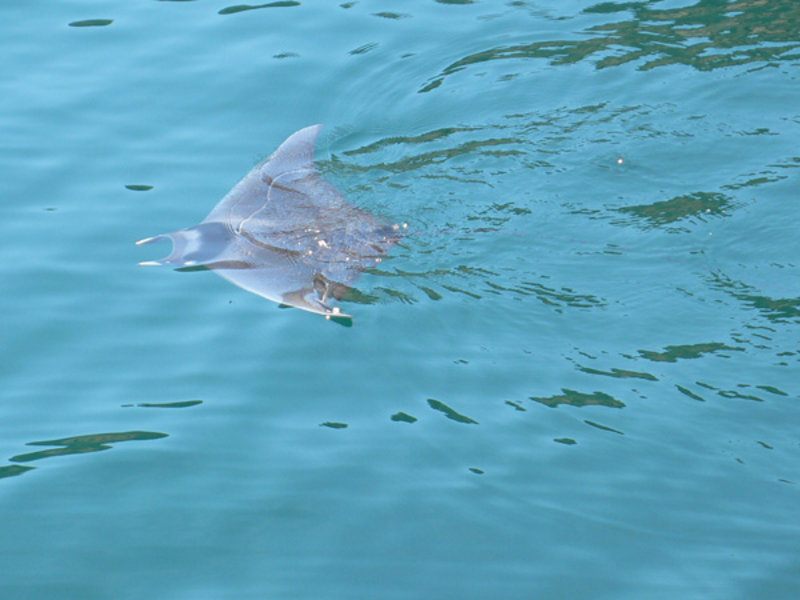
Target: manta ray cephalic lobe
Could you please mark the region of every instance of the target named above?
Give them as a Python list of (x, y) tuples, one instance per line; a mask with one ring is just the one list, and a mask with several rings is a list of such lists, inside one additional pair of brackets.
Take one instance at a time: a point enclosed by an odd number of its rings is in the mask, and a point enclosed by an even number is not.
[(353, 319), (330, 302), (341, 299), (363, 270), (379, 263), (390, 247), (400, 239), (403, 226), (389, 224), (349, 203), (337, 189), (320, 175), (314, 164), (315, 142), (323, 126), (315, 125), (300, 130), (292, 135), (267, 159), (258, 164), (234, 186), (203, 221), (195, 226), (141, 240), (136, 245), (147, 244), (166, 239), (172, 241), (172, 252), (163, 259), (138, 263), (145, 266), (166, 265), (181, 269), (210, 269), (237, 286), (273, 301), (322, 315), (347, 325)]

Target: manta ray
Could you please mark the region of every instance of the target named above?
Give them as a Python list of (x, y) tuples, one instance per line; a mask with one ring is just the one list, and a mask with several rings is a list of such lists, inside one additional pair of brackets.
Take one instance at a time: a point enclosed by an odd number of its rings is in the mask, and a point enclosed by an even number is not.
[(404, 226), (388, 223), (348, 202), (338, 190), (321, 176), (314, 164), (315, 142), (323, 126), (314, 125), (298, 131), (285, 140), (270, 157), (260, 162), (235, 185), (203, 221), (195, 226), (141, 240), (135, 243), (141, 245), (167, 239), (172, 242), (172, 252), (161, 260), (139, 262), (143, 266), (168, 265), (180, 270), (209, 269), (241, 288), (278, 303), (319, 314), (347, 326), (353, 319), (331, 303), (341, 299), (365, 269), (377, 265), (392, 246), (399, 241)]

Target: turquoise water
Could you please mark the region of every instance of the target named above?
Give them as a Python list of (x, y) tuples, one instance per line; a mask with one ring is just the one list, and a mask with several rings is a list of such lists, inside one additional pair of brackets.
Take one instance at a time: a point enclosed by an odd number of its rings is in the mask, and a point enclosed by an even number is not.
[[(228, 1), (36, 2), (0, 6), (0, 172), (3, 341), (0, 360), (0, 511), (0, 597), (14, 599), (486, 598), (785, 599), (800, 596), (800, 290), (798, 232), (800, 5), (794, 0), (602, 2), (282, 2), (235, 6)], [(167, 248), (135, 247), (134, 240), (198, 223), (249, 168), (293, 132), (316, 122), (326, 126), (317, 155), (321, 170), (353, 203), (410, 229), (381, 266), (360, 278), (358, 302), (343, 303), (356, 322), (348, 329), (299, 310), (284, 310), (209, 273), (139, 268), (137, 262), (161, 257)]]

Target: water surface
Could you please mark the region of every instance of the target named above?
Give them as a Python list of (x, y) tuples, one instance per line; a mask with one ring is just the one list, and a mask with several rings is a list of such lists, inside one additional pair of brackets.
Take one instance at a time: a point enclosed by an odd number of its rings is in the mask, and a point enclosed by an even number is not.
[[(798, 466), (800, 281), (797, 256), (800, 9), (792, 0), (601, 2), (283, 2), (236, 4), (226, 1), (99, 2), (4, 5), (0, 73), (3, 323), (0, 405), (0, 505), (5, 515), (0, 586), (3, 598), (533, 598), (793, 598), (800, 592)], [(394, 222), (408, 222), (410, 233), (380, 266), (361, 277), (350, 330), (264, 301), (209, 274), (140, 269), (137, 239), (197, 223), (250, 167), (294, 131), (315, 122), (326, 126), (317, 158), (322, 172), (355, 204)]]

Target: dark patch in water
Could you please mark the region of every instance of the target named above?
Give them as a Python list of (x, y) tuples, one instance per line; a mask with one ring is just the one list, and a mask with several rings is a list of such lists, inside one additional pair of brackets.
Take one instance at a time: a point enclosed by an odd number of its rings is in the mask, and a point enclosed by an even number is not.
[(68, 25), (71, 27), (98, 27), (107, 26), (113, 23), (113, 19), (86, 19), (88, 20), (83, 20), (71, 22)]
[(577, 444), (576, 440), (575, 440), (571, 438), (554, 438), (554, 442), (560, 443), (566, 445), (575, 445)]
[[(732, 11), (728, 2), (698, 2), (691, 6), (662, 9), (652, 2), (601, 3), (585, 8), (584, 13), (622, 13), (617, 22), (603, 23), (584, 28), (577, 39), (548, 39), (531, 43), (499, 44), (466, 55), (452, 62), (419, 89), (420, 94), (438, 88), (450, 75), (494, 61), (511, 61), (513, 65), (534, 60), (545, 61), (551, 65), (592, 64), (598, 69), (612, 68), (630, 64), (642, 71), (674, 65), (685, 65), (700, 71), (708, 71), (753, 63), (791, 64), (796, 58), (799, 45), (796, 33), (800, 24), (800, 15), (793, 0), (767, 2), (763, 0), (747, 0), (737, 3), (737, 10)], [(472, 0), (436, 0), (445, 4), (467, 4)]]
[(788, 396), (789, 394), (775, 387), (767, 385), (758, 385), (754, 387), (771, 393), (777, 395), (784, 396)]
[(608, 371), (605, 371), (582, 366), (578, 365), (578, 369), (582, 372), (592, 374), (608, 376), (618, 378), (637, 378), (652, 381), (658, 381), (658, 378), (648, 373), (612, 368)]
[(588, 420), (584, 420), (586, 424), (601, 430), (616, 433), (620, 435), (624, 435), (623, 432), (601, 424)]
[(201, 400), (191, 400), (189, 401), (181, 401), (161, 403), (141, 403), (137, 404), (138, 407), (153, 408), (186, 408), (199, 405), (204, 402)]
[(676, 388), (682, 393), (687, 396), (695, 400), (703, 402), (706, 401), (702, 397), (696, 394), (690, 390), (682, 386), (676, 384)]
[(428, 399), (428, 403), (430, 407), (444, 414), (448, 418), (457, 422), (468, 424), (478, 424), (478, 422), (456, 411), (442, 402), (434, 399)]
[(378, 43), (372, 42), (373, 43), (368, 43), (354, 49), (349, 52), (350, 55), (355, 55), (364, 54), (374, 49), (378, 46)]
[(291, 7), (300, 6), (302, 3), (291, 0), (287, 0), (285, 1), (280, 1), (259, 5), (235, 5), (224, 8), (218, 11), (218, 14), (223, 15), (231, 14), (264, 8), (283, 7)]
[(415, 417), (403, 412), (399, 412), (394, 414), (390, 417), (392, 421), (399, 422), (413, 423), (419, 420)]
[(377, 13), (373, 13), (373, 16), (389, 19), (396, 20), (402, 19), (411, 17), (410, 15), (401, 13), (387, 12), (381, 12)]
[(112, 448), (112, 444), (128, 441), (141, 441), (159, 439), (169, 437), (165, 433), (142, 431), (127, 431), (129, 432), (90, 434), (53, 440), (31, 442), (26, 445), (35, 446), (59, 446), (61, 447), (17, 455), (8, 460), (15, 462), (28, 462), (56, 456), (87, 453), (105, 450)]
[(757, 310), (770, 320), (777, 323), (792, 322), (800, 322), (800, 298), (795, 297), (783, 298), (775, 298), (759, 293), (756, 288), (741, 281), (732, 279), (721, 273), (714, 273), (710, 278), (710, 282), (713, 287), (722, 290), (749, 307)]
[(667, 346), (663, 352), (650, 351), (646, 350), (637, 350), (642, 357), (655, 362), (677, 362), (678, 359), (688, 359), (699, 358), (703, 355), (709, 353), (715, 353), (721, 350), (732, 351), (742, 351), (742, 348), (730, 347), (723, 343), (715, 342), (704, 343), (685, 345)]
[(530, 397), (530, 399), (550, 407), (556, 407), (561, 404), (565, 404), (577, 407), (597, 405), (615, 408), (621, 408), (626, 407), (624, 403), (607, 394), (597, 391), (589, 394), (565, 388), (561, 388), (563, 393), (547, 397)]
[(31, 467), (20, 465), (7, 465), (9, 466), (0, 467), (0, 478), (4, 478), (16, 476), (20, 475), (28, 471), (35, 469), (35, 467)]
[(669, 200), (655, 202), (650, 204), (637, 205), (618, 208), (617, 212), (631, 215), (647, 223), (651, 227), (670, 225), (679, 221), (687, 220), (704, 222), (709, 217), (730, 215), (733, 204), (732, 200), (726, 195), (718, 193), (697, 192), (692, 194), (675, 197)]

